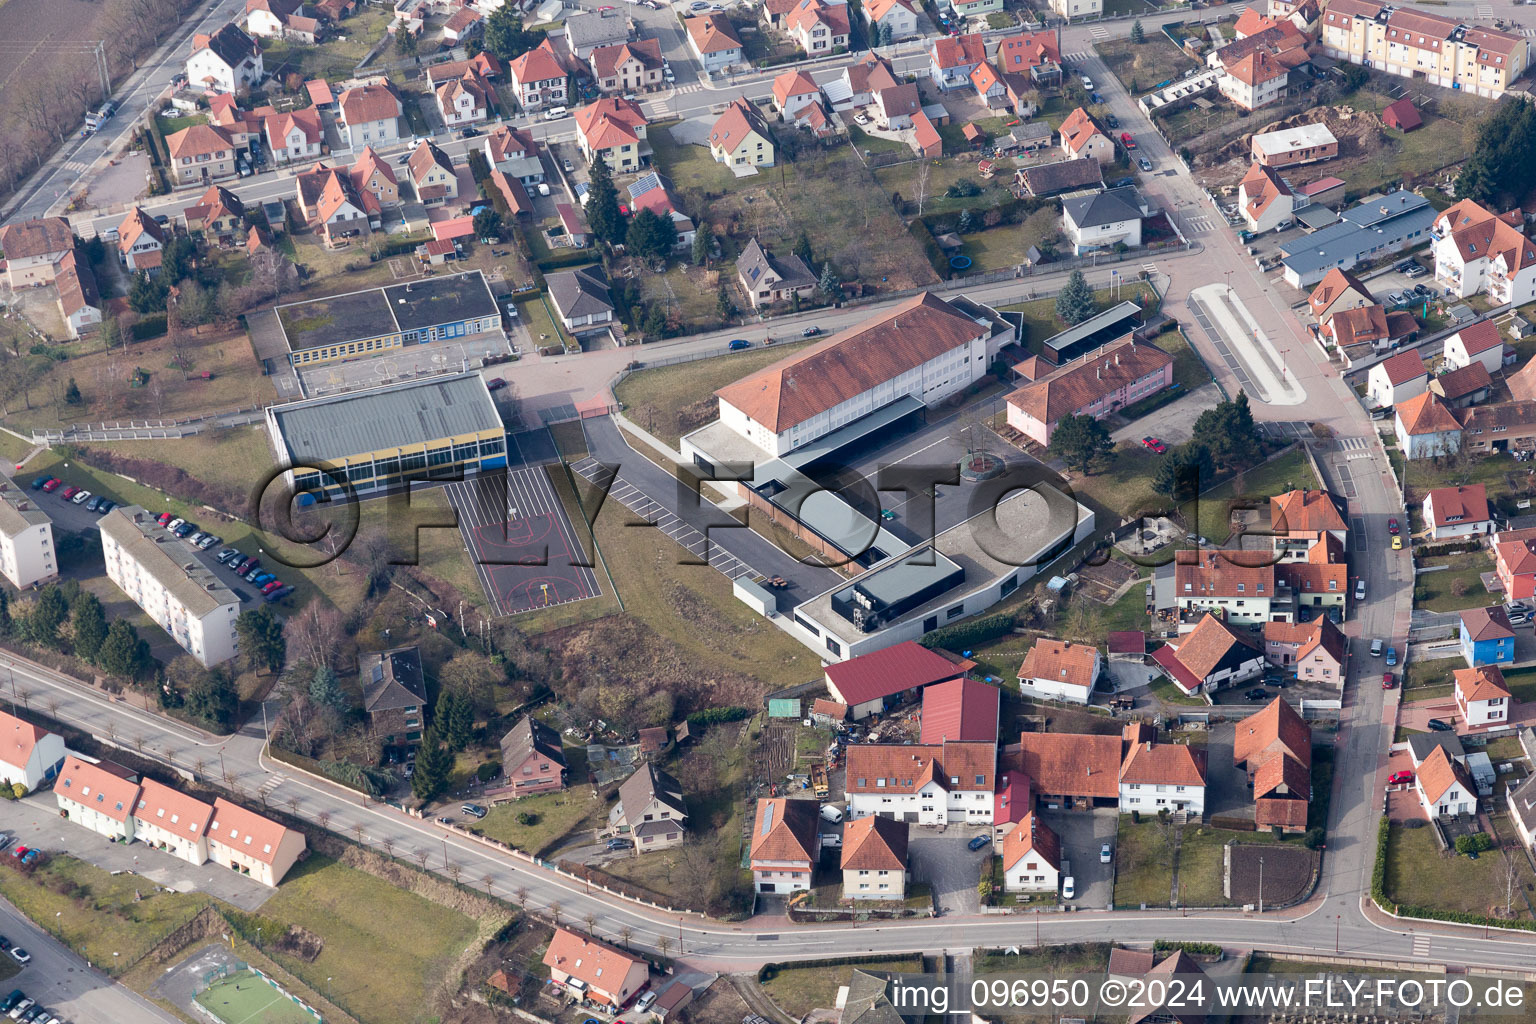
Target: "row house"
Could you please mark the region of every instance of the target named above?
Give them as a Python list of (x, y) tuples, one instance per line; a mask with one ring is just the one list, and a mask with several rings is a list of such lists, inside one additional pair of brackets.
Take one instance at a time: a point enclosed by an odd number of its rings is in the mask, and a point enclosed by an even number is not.
[(1269, 505), (1269, 531), (1272, 549), (1277, 561), (1308, 559), (1317, 540), (1328, 534), (1342, 549), (1347, 551), (1349, 536), (1346, 505), (1343, 500), (1324, 490), (1295, 489), (1270, 498)]
[(846, 775), (847, 813), (851, 819), (876, 814), (921, 824), (990, 824), (993, 818), (996, 741), (978, 742), (947, 741), (941, 744), (905, 745), (859, 744), (848, 747)]
[(1536, 244), (1524, 235), (1524, 213), (1517, 208), (1498, 215), (1471, 200), (1461, 200), (1438, 215), (1431, 230), (1436, 283), (1460, 298), (1484, 293), (1495, 306), (1510, 303), (1517, 306), (1536, 300)]
[(397, 178), (393, 167), (369, 146), (365, 146), (349, 173), (354, 189), (361, 195), (370, 195), (381, 209), (400, 205), (401, 200)]
[(1068, 808), (1111, 807), (1154, 814), (1163, 811), (1203, 816), (1207, 774), (1205, 752), (1182, 744), (1158, 743), (1153, 727), (1137, 724), (1124, 727), (1120, 735), (1053, 733), (1022, 733), (1017, 744), (1003, 751), (999, 773), (1027, 779), (1032, 800), (1038, 804)]
[(1410, 8), (1400, 8), (1373, 0), (1344, 0), (1329, 4), (1321, 19), (1321, 45), (1325, 55), (1407, 78), (1420, 78), (1432, 85), (1461, 90), (1492, 99), (1501, 96), (1529, 66), (1529, 43), (1522, 35), (1467, 25), (1451, 18)]

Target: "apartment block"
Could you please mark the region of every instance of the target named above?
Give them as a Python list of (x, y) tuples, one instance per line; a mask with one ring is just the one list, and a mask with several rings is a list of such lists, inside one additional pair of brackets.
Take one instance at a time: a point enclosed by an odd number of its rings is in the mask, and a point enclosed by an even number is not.
[(1328, 56), (1409, 78), (1421, 78), (1433, 85), (1461, 90), (1492, 99), (1501, 96), (1529, 66), (1529, 43), (1523, 36), (1467, 25), (1447, 16), (1365, 0), (1334, 0), (1321, 19), (1323, 52)]
[(14, 481), (0, 479), (0, 572), (18, 589), (55, 578), (58, 574), (50, 517)]
[(100, 520), (103, 552), (108, 578), (206, 668), (234, 658), (238, 651), (235, 624), (241, 601), (195, 557), (194, 550), (157, 523), (156, 519), (137, 505), (115, 508)]

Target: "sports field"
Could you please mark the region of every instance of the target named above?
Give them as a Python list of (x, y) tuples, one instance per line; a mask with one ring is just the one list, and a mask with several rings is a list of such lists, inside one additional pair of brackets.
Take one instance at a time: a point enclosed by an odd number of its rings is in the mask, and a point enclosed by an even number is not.
[(318, 1018), (279, 992), (264, 980), (251, 972), (245, 971), (222, 980), (203, 990), (196, 998), (197, 1002), (227, 1024), (316, 1024)]

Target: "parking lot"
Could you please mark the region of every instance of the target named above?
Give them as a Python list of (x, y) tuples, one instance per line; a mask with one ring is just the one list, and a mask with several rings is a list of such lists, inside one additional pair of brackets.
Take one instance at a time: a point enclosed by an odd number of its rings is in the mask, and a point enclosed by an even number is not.
[(1112, 433), (1112, 440), (1119, 442), (1139, 442), (1142, 437), (1153, 436), (1172, 446), (1184, 443), (1192, 438), (1194, 423), (1201, 413), (1218, 405), (1222, 399), (1218, 387), (1213, 383), (1198, 388), (1176, 401), (1153, 411), (1130, 424)]
[(929, 883), (941, 913), (975, 914), (979, 912), (978, 886), (983, 863), (998, 852), (991, 843), (975, 851), (968, 849), (968, 843), (977, 835), (991, 835), (991, 827), (984, 825), (969, 827), (957, 825), (941, 833), (930, 826), (914, 826), (910, 830), (908, 846), (910, 875), (914, 881)]
[(1057, 810), (1041, 811), (1043, 821), (1059, 836), (1063, 862), (1063, 875), (1069, 861), (1077, 895), (1070, 903), (1079, 908), (1111, 908), (1113, 901), (1113, 863), (1105, 864), (1100, 862), (1100, 847), (1109, 842), (1113, 851), (1117, 832), (1118, 812), (1115, 808), (1096, 808), (1090, 812)]

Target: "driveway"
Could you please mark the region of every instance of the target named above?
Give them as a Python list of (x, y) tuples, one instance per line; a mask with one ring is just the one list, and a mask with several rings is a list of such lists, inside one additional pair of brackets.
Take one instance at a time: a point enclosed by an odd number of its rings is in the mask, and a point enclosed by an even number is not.
[(1164, 406), (1113, 432), (1111, 436), (1114, 441), (1139, 441), (1144, 435), (1157, 437), (1171, 446), (1184, 443), (1192, 438), (1194, 422), (1204, 410), (1214, 408), (1222, 400), (1219, 390), (1213, 382), (1198, 388), (1177, 401)]
[(1224, 722), (1211, 727), (1207, 742), (1207, 768), (1206, 813), (1208, 817), (1218, 816), (1252, 818), (1253, 809), (1246, 771), (1233, 765), (1233, 751), (1236, 723)]
[(1113, 901), (1113, 864), (1100, 863), (1100, 847), (1107, 842), (1113, 847), (1117, 834), (1118, 812), (1112, 808), (1097, 808), (1090, 812), (1042, 810), (1042, 820), (1060, 837), (1062, 862), (1069, 862), (1077, 894), (1071, 905), (1087, 909), (1111, 908)]
[(970, 851), (966, 846), (975, 835), (991, 833), (990, 827), (982, 825), (970, 827), (957, 825), (940, 834), (930, 826), (912, 826), (909, 837), (909, 868), (913, 881), (930, 883), (941, 914), (961, 913), (973, 915), (979, 913), (978, 885), (983, 862), (996, 853), (991, 843), (977, 851)]

